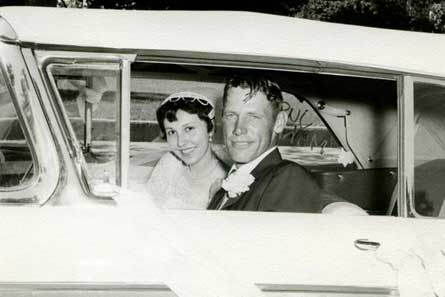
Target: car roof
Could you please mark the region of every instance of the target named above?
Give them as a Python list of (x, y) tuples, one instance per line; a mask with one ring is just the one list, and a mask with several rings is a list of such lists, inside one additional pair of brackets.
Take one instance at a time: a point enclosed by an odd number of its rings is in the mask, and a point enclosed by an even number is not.
[(337, 63), (438, 76), (445, 76), (445, 60), (443, 56), (445, 49), (445, 35), (438, 34), (402, 31), (338, 24), (250, 12), (220, 11), (150, 11), (32, 7), (2, 7), (0, 14), (13, 28), (19, 41), (32, 44), (108, 48), (126, 50), (137, 49), (226, 54), (302, 59), (320, 62)]

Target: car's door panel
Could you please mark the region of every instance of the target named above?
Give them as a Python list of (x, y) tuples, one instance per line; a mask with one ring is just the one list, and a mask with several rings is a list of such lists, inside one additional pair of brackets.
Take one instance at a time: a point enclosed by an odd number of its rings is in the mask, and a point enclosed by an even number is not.
[(366, 210), (369, 214), (382, 215), (386, 215), (397, 181), (397, 168), (372, 168), (374, 169), (352, 170), (317, 171), (313, 173), (320, 185), (326, 190), (334, 193), (342, 198), (359, 206)]
[[(314, 294), (319, 293), (353, 293), (346, 288), (357, 287), (369, 288), (362, 296), (383, 295), (396, 287), (396, 273), (389, 265), (378, 260), (374, 251), (358, 250), (354, 244), (355, 240), (366, 238), (380, 243), (386, 250), (407, 249), (414, 245), (417, 236), (429, 232), (439, 232), (445, 229), (445, 222), (412, 220), (389, 217), (341, 217), (332, 215), (203, 211), (170, 211), (156, 220), (149, 207), (131, 208), (109, 208), (81, 209), (64, 208), (1, 210), (0, 238), (2, 243), (1, 267), (15, 267), (1, 272), (0, 282), (19, 282), (23, 281), (64, 283), (69, 282), (79, 283), (92, 281), (110, 283), (163, 283), (163, 270), (167, 264), (173, 275), (193, 278), (195, 268), (191, 267), (182, 272), (175, 269), (183, 269), (168, 252), (172, 246), (185, 257), (191, 257), (196, 265), (205, 264), (209, 267), (220, 266), (236, 278), (258, 284), (302, 286), (293, 288), (290, 293)], [(167, 234), (160, 232), (164, 219), (176, 227), (174, 233)], [(25, 216), (28, 220), (19, 220)], [(173, 234), (179, 238), (171, 238)]]

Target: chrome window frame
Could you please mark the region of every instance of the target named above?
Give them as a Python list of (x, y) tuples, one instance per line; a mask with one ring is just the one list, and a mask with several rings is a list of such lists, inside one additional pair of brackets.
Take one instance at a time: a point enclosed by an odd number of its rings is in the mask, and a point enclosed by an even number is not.
[[(0, 48), (2, 51), (2, 57), (0, 61), (0, 67), (6, 83), (20, 123), (21, 128), (30, 150), (33, 159), (34, 175), (30, 181), (21, 185), (10, 187), (0, 187), (0, 204), (11, 205), (26, 205), (43, 206), (54, 195), (60, 181), (61, 173), (61, 168), (60, 161), (58, 157), (57, 149), (48, 124), (40, 104), (40, 93), (35, 88), (34, 82), (24, 61), (19, 46), (4, 43), (0, 42)], [(5, 61), (9, 61), (8, 62), (5, 68)]]
[[(63, 137), (67, 145), (70, 156), (76, 169), (76, 172), (83, 190), (88, 197), (97, 199), (108, 200), (112, 200), (113, 192), (108, 195), (98, 195), (94, 194), (89, 183), (87, 164), (84, 158), (75, 134), (69, 122), (68, 116), (66, 114), (60, 97), (56, 89), (55, 83), (47, 67), (53, 64), (64, 64), (68, 65), (79, 64), (87, 64), (91, 63), (117, 65), (119, 70), (120, 84), (120, 97), (116, 104), (117, 109), (116, 112), (119, 120), (116, 126), (117, 142), (116, 181), (118, 186), (126, 187), (129, 163), (129, 124), (122, 123), (126, 120), (130, 118), (130, 72), (131, 63), (134, 59), (134, 55), (128, 54), (105, 54), (86, 52), (55, 51), (55, 52), (39, 50), (34, 52), (38, 63), (38, 67), (43, 77), (43, 80), (48, 90), (52, 107), (62, 131)], [(128, 133), (120, 133), (126, 129)]]
[(397, 203), (398, 215), (402, 217), (407, 217), (409, 216), (407, 203), (412, 202), (414, 173), (411, 171), (414, 162), (412, 142), (414, 124), (413, 123), (414, 118), (413, 109), (413, 100), (408, 99), (413, 97), (413, 91), (409, 76), (404, 76), (398, 79), (398, 134), (399, 132), (398, 140), (398, 162)]

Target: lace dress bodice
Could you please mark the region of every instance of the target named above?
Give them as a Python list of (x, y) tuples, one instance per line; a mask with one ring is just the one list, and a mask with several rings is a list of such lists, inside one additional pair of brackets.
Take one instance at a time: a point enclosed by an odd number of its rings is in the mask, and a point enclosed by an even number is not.
[(214, 181), (225, 176), (225, 172), (219, 161), (215, 160), (215, 164), (209, 166), (206, 172), (201, 172), (199, 176), (195, 178), (190, 175), (189, 168), (186, 166), (171, 153), (166, 153), (161, 158), (153, 170), (151, 176), (146, 185), (146, 189), (152, 196), (155, 202), (159, 207), (167, 209), (206, 209), (211, 197), (209, 197), (209, 190)]

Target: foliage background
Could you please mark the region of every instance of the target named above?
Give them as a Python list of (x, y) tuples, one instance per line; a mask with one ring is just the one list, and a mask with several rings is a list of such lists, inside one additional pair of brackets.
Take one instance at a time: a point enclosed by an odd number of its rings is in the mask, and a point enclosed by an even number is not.
[(192, 10), (236, 10), (260, 12), (334, 22), (395, 29), (441, 33), (445, 32), (445, 1), (431, 0), (288, 0), (266, 1), (243, 0), (235, 1), (230, 0), (224, 1), (210, 1), (204, 2), (193, 0), (0, 0), (0, 5), (24, 5), (70, 7), (109, 8), (121, 9)]

